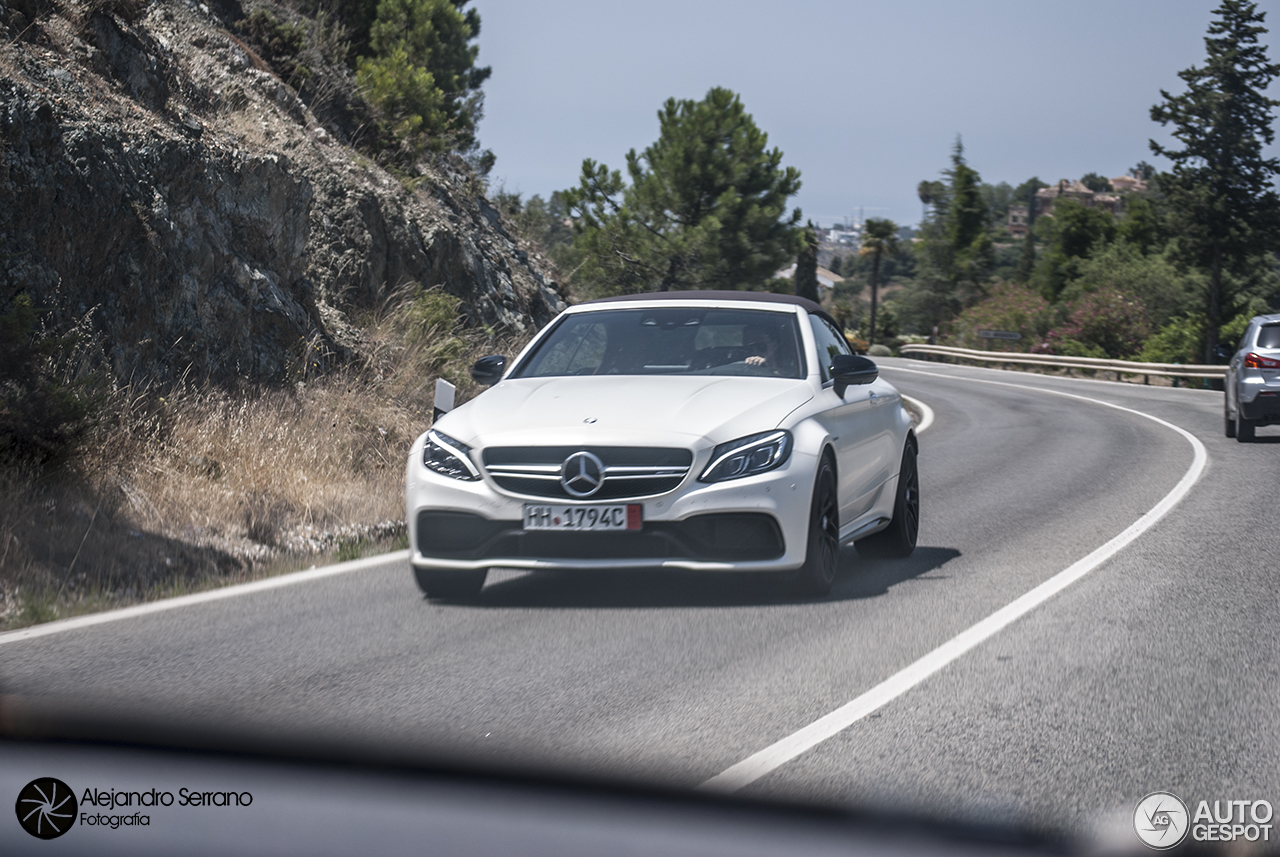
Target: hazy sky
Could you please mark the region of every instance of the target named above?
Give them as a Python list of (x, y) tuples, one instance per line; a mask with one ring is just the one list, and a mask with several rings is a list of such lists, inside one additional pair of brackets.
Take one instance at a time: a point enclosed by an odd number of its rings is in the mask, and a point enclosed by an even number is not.
[[(1218, 0), (896, 0), (884, 2), (638, 0), (630, 3), (569, 0), (472, 0), (482, 17), (479, 63), (492, 66), (479, 140), (498, 155), (493, 178), (527, 197), (575, 185), (586, 156), (621, 170), (627, 149), (641, 150), (658, 137), (657, 110), (668, 97), (700, 99), (714, 85), (734, 90), (788, 164), (801, 169), (803, 186), (793, 203), (822, 226), (859, 211), (913, 225), (921, 218), (916, 185), (945, 169), (956, 134), (962, 135), (968, 161), (987, 182), (1018, 184), (1035, 174), (1047, 183), (1092, 172), (1118, 176), (1143, 159), (1165, 168), (1148, 150), (1147, 140), (1163, 130), (1148, 117), (1161, 89), (1183, 91), (1177, 71), (1204, 61), (1204, 34)], [(1270, 29), (1280, 28), (1280, 0), (1261, 0)]]

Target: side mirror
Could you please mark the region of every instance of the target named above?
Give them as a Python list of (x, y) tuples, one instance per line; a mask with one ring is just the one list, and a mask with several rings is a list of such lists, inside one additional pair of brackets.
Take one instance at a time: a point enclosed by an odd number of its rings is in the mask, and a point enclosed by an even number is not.
[(1228, 345), (1220, 344), (1215, 348), (1215, 356), (1218, 363), (1223, 364), (1229, 364), (1236, 350)]
[(837, 395), (843, 397), (848, 386), (870, 384), (878, 378), (878, 368), (873, 361), (863, 356), (838, 354), (833, 357), (830, 368), (834, 382), (834, 389)]
[(474, 363), (470, 370), (470, 375), (476, 383), (486, 386), (494, 385), (501, 379), (507, 368), (507, 358), (502, 355), (489, 355), (481, 358)]

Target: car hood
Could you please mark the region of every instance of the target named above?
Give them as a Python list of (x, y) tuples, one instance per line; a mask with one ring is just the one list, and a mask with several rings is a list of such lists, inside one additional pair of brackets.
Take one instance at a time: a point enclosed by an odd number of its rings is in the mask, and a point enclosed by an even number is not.
[(517, 445), (674, 445), (689, 447), (705, 443), (715, 444), (776, 427), (787, 415), (814, 396), (807, 380), (724, 376), (595, 376), (505, 380), (439, 420), (440, 430), (472, 446)]

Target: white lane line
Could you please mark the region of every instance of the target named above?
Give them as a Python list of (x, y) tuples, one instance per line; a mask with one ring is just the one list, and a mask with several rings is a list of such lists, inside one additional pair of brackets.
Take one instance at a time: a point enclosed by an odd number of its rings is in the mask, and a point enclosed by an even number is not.
[(933, 422), (935, 417), (934, 412), (927, 404), (917, 398), (900, 394), (903, 400), (909, 403), (921, 412), (921, 422), (914, 428), (917, 435), (924, 432)]
[(858, 697), (785, 738), (754, 754), (701, 784), (698, 789), (733, 793), (792, 760), (900, 696), (1048, 600), (1108, 560), (1156, 523), (1184, 497), (1201, 476), (1209, 458), (1204, 445), (1189, 432), (1158, 417), (1118, 405), (1084, 396), (991, 380), (964, 378), (933, 372), (899, 368), (899, 371), (1012, 387), (1077, 399), (1143, 417), (1175, 431), (1190, 443), (1193, 449), (1193, 462), (1175, 487), (1151, 509), (1122, 532), (1083, 558), (946, 642)]
[(50, 622), (0, 634), (0, 645), (26, 640), (179, 608), (302, 583), (330, 576), (358, 571), (384, 563), (409, 560), (409, 550), (395, 552), (277, 576), (189, 595), (159, 600), (129, 607)]

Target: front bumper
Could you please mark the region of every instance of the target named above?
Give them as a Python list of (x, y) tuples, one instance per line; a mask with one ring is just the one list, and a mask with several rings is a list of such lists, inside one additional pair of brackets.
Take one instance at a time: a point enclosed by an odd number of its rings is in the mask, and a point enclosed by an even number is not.
[(421, 448), (415, 443), (406, 473), (406, 511), (413, 566), (424, 569), (474, 569), (496, 567), (529, 570), (618, 568), (668, 568), (701, 571), (786, 571), (802, 565), (807, 543), (809, 508), (817, 459), (796, 449), (782, 468), (752, 477), (715, 484), (697, 483), (695, 476), (706, 463), (697, 460), (685, 481), (676, 490), (646, 499), (599, 501), (611, 503), (638, 502), (644, 507), (640, 532), (523, 532), (523, 504), (595, 505), (509, 495), (491, 483), (488, 476), (469, 482), (446, 478), (420, 467)]
[(445, 562), (472, 561), (487, 565), (526, 562), (603, 562), (636, 561), (642, 564), (684, 562), (694, 565), (772, 561), (786, 553), (781, 530), (773, 516), (760, 513), (713, 513), (697, 515), (681, 521), (646, 522), (639, 532), (587, 532), (523, 531), (520, 521), (491, 521), (467, 512), (419, 510), (414, 526), (415, 554)]

